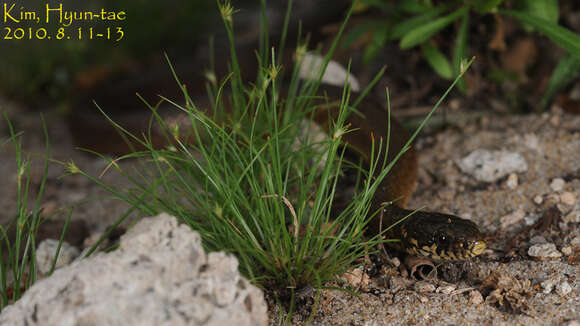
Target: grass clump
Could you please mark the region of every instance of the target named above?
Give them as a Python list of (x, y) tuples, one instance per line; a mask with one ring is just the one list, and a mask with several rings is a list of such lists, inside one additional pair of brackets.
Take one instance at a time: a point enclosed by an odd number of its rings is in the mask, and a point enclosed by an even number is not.
[[(157, 129), (165, 140), (165, 147), (153, 145), (153, 127), (145, 135), (134, 135), (110, 119), (111, 123), (133, 144), (145, 149), (112, 160), (100, 155), (134, 184), (133, 189), (122, 189), (109, 186), (70, 163), (70, 168), (94, 181), (119, 198), (131, 204), (132, 208), (118, 223), (136, 209), (144, 215), (154, 215), (164, 212), (174, 215), (200, 233), (208, 250), (221, 250), (235, 254), (239, 260), (241, 272), (259, 286), (293, 302), (295, 290), (306, 285), (321, 287), (323, 283), (350, 269), (381, 240), (379, 236), (368, 239), (364, 238), (364, 230), (371, 217), (370, 203), (376, 189), (394, 162), (378, 164), (377, 155), (371, 152), (372, 159), (369, 169), (362, 169), (355, 197), (338, 216), (333, 216), (332, 207), (338, 179), (345, 162), (341, 136), (350, 131), (345, 122), (348, 115), (368, 90), (351, 103), (348, 83), (344, 86), (337, 119), (331, 122), (326, 140), (315, 142), (309, 135), (312, 131), (304, 126), (318, 109), (329, 104), (327, 99), (317, 94), (323, 74), (352, 9), (348, 14), (316, 80), (301, 81), (298, 77), (299, 63), (290, 71), (278, 64), (276, 50), (260, 51), (257, 56), (261, 66), (253, 84), (243, 81), (234, 46), (232, 8), (224, 4), (220, 11), (231, 42), (231, 73), (220, 82), (207, 86), (212, 106), (208, 109), (198, 107), (182, 85), (185, 105), (163, 98), (185, 114), (186, 122), (181, 124), (169, 124), (160, 115), (156, 106), (145, 103), (151, 110)], [(125, 159), (137, 159), (142, 164), (134, 171), (125, 171), (116, 163)], [(290, 73), (290, 82), (281, 89), (283, 73)], [(305, 49), (298, 41), (296, 58), (300, 58)], [(266, 36), (262, 48), (268, 49)], [(177, 75), (173, 70), (176, 81), (181, 85)]]
[[(42, 120), (45, 139), (46, 152), (44, 156), (44, 165), (34, 202), (32, 197), (34, 193), (31, 174), (31, 161), (30, 154), (25, 154), (22, 145), (22, 134), (16, 132), (5, 111), (0, 108), (8, 127), (9, 137), (1, 146), (12, 143), (16, 156), (17, 170), (17, 209), (10, 223), (4, 226), (0, 225), (0, 311), (5, 307), (20, 298), (26, 290), (34, 284), (38, 276), (36, 259), (37, 233), (44, 218), (41, 205), (46, 183), (50, 153), (50, 146), (46, 126)], [(56, 261), (71, 214), (69, 212), (49, 274), (55, 269)]]
[[(274, 49), (258, 54), (261, 65), (256, 81), (251, 84), (243, 82), (235, 51), (231, 48), (231, 74), (214, 87), (208, 86), (212, 107), (208, 110), (197, 107), (183, 86), (185, 106), (164, 98), (185, 114), (187, 123), (170, 125), (158, 114), (156, 107), (145, 103), (152, 110), (157, 129), (165, 139), (166, 146), (160, 149), (152, 144), (152, 132), (137, 137), (110, 120), (130, 142), (146, 148), (109, 161), (115, 167), (119, 159), (138, 158), (143, 164), (135, 172), (118, 170), (132, 181), (135, 187), (131, 189), (112, 188), (75, 167), (75, 172), (83, 174), (146, 215), (167, 212), (179, 218), (201, 234), (207, 249), (234, 253), (239, 259), (241, 272), (263, 288), (293, 289), (310, 284), (320, 285), (350, 268), (378, 239), (363, 240), (363, 229), (367, 223), (372, 190), (378, 183), (370, 177), (361, 183), (358, 197), (337, 217), (331, 215), (332, 204), (338, 178), (343, 163), (342, 156), (341, 135), (348, 131), (344, 123), (350, 109), (348, 85), (344, 88), (339, 117), (330, 127), (329, 134), (335, 136), (318, 143), (308, 138), (309, 130), (304, 123), (326, 101), (316, 94), (320, 81), (298, 81), (298, 67), (289, 72), (291, 76), (286, 95), (282, 96), (279, 84), (284, 69), (277, 62)], [(233, 45), (233, 22), (230, 15), (223, 15), (223, 20)], [(221, 12), (236, 12), (224, 4)], [(324, 65), (331, 59), (328, 54)]]

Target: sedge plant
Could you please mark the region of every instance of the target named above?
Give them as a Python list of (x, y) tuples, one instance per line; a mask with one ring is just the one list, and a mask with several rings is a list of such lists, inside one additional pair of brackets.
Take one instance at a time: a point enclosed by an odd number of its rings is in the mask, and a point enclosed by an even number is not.
[[(9, 132), (9, 138), (4, 142), (0, 146), (6, 145), (11, 143), (16, 157), (17, 171), (17, 197), (16, 201), (17, 207), (13, 217), (8, 225), (0, 225), (0, 311), (6, 306), (20, 298), (26, 290), (34, 284), (38, 277), (38, 270), (36, 260), (37, 234), (40, 226), (45, 218), (41, 207), (47, 179), (50, 156), (50, 145), (46, 126), (43, 117), (42, 122), (46, 151), (44, 155), (40, 155), (43, 159), (43, 168), (34, 199), (33, 181), (31, 175), (31, 154), (24, 151), (22, 145), (22, 133), (17, 133), (6, 112), (0, 107)], [(49, 274), (53, 273), (72, 211), (67, 216)]]

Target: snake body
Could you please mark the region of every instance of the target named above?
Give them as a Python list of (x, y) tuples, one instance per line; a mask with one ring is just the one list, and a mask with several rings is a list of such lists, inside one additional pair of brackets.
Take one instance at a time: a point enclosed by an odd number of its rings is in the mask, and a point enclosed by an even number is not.
[[(416, 186), (418, 171), (418, 163), (416, 150), (412, 147), (402, 155), (383, 180), (376, 191), (371, 207), (371, 212), (381, 209), (380, 213), (376, 215), (369, 224), (367, 232), (373, 235), (388, 229), (385, 235), (391, 239), (400, 239), (397, 247), (411, 255), (426, 256), (436, 261), (468, 259), (481, 254), (486, 249), (486, 244), (478, 227), (474, 222), (452, 215), (434, 212), (416, 211), (405, 209), (407, 203)], [(346, 144), (360, 154), (368, 163), (373, 144), (372, 139), (378, 144), (378, 138), (389, 139), (388, 150), (386, 158), (383, 151), (379, 159), (379, 167), (385, 158), (388, 163), (395, 158), (398, 152), (402, 150), (409, 139), (410, 133), (395, 120), (391, 118), (390, 137), (387, 138), (387, 115), (385, 110), (373, 100), (364, 99), (356, 109), (361, 114), (351, 114), (347, 121), (353, 131), (345, 134), (343, 138)]]

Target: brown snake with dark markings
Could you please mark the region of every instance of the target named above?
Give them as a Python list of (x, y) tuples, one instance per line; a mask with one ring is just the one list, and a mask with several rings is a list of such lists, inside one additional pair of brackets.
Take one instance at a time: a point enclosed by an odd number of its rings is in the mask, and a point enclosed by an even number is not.
[[(452, 215), (440, 213), (408, 210), (404, 208), (415, 188), (418, 171), (417, 154), (412, 146), (409, 150), (403, 154), (383, 180), (376, 192), (371, 207), (371, 212), (381, 209), (380, 213), (376, 215), (370, 223), (367, 230), (372, 235), (377, 234), (393, 225), (398, 223), (386, 232), (386, 238), (400, 239), (397, 247), (411, 255), (426, 256), (436, 261), (451, 261), (468, 259), (481, 254), (486, 248), (486, 244), (478, 227), (474, 222)], [(342, 135), (343, 139), (348, 146), (354, 148), (368, 163), (373, 144), (371, 138), (387, 140), (387, 119), (386, 112), (375, 102), (364, 99), (356, 109), (363, 115), (351, 114), (347, 121), (353, 131)], [(387, 162), (392, 161), (405, 145), (410, 138), (409, 132), (394, 119), (391, 119), (389, 143), (388, 148)], [(316, 120), (323, 125), (327, 124), (328, 114), (318, 115)], [(379, 167), (385, 158), (383, 152), (379, 161)], [(324, 89), (334, 94), (334, 89)]]

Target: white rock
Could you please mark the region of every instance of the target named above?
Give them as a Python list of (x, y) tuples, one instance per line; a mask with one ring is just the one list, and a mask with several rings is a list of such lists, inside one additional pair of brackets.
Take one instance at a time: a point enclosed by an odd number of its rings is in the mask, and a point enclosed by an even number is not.
[(541, 244), (537, 244), (530, 247), (528, 251), (528, 255), (532, 257), (549, 258), (557, 258), (562, 256), (562, 252), (561, 254), (556, 248), (555, 244), (551, 243), (545, 243)]
[(266, 325), (268, 321), (266, 304), (261, 292), (238, 274), (238, 262), (233, 256), (223, 253), (204, 253), (200, 236), (185, 225), (178, 225), (177, 220), (165, 213), (156, 217), (144, 219), (122, 236), (119, 249), (109, 253), (100, 253), (83, 260), (78, 260), (58, 270), (50, 277), (37, 282), (15, 303), (5, 308), (0, 317), (0, 325), (60, 326), (95, 325), (248, 325)]
[(542, 204), (543, 200), (543, 197), (540, 195), (536, 195), (538, 196), (535, 196), (533, 200), (535, 204), (539, 205)]
[[(343, 87), (347, 79), (352, 90), (356, 92), (361, 90), (359, 81), (340, 64), (332, 59), (328, 64), (322, 78), (322, 83), (339, 87)], [(301, 61), (299, 71), (299, 77), (306, 80), (317, 80), (323, 65), (324, 58), (322, 56), (312, 53), (306, 53)]]
[(566, 223), (580, 223), (580, 205), (578, 204), (575, 205), (575, 206), (569, 213), (562, 217), (562, 221)]
[(542, 281), (540, 284), (543, 289), (543, 293), (546, 294), (547, 294), (551, 293), (555, 286), (555, 280), (551, 279), (547, 279), (549, 280)]
[(571, 246), (567, 246), (562, 248), (561, 247), (561, 251), (564, 255), (568, 256), (572, 254), (573, 252), (572, 248)]
[(570, 285), (567, 281), (563, 281), (565, 282), (560, 283), (556, 289), (556, 291), (560, 296), (564, 296), (568, 294), (572, 291), (572, 289)]
[(539, 147), (540, 142), (538, 136), (534, 134), (527, 134), (525, 135), (524, 136), (524, 144), (529, 148), (538, 151), (540, 151), (540, 145)]
[(478, 305), (484, 302), (484, 300), (482, 294), (477, 290), (473, 290), (469, 292), (469, 300), (471, 304)]
[(536, 213), (532, 212), (524, 217), (524, 223), (527, 227), (528, 226), (535, 224), (540, 218), (540, 215)]
[(566, 322), (560, 325), (564, 326), (580, 326), (580, 321), (578, 320), (574, 320)]
[(518, 178), (517, 174), (513, 173), (511, 173), (508, 177), (506, 184), (508, 188), (513, 190), (513, 189), (517, 188), (518, 184)]
[(419, 281), (414, 284), (414, 288), (417, 292), (422, 293), (427, 293), (434, 292), (436, 289), (435, 285), (425, 281)]
[(550, 187), (555, 191), (562, 191), (565, 185), (565, 181), (563, 179), (559, 178), (554, 178), (550, 184)]
[(451, 284), (449, 285), (441, 286), (437, 288), (436, 292), (439, 293), (445, 294), (447, 295), (451, 293), (456, 289), (456, 285)]
[(481, 149), (474, 151), (456, 163), (461, 170), (461, 171), (474, 177), (479, 181), (488, 182), (493, 182), (511, 173), (527, 171), (528, 167), (527, 163), (523, 157), (518, 153), (503, 151), (491, 151)]
[(563, 192), (560, 196), (560, 198), (561, 202), (567, 205), (572, 206), (575, 204), (576, 200), (576, 199), (573, 193), (571, 192)]

